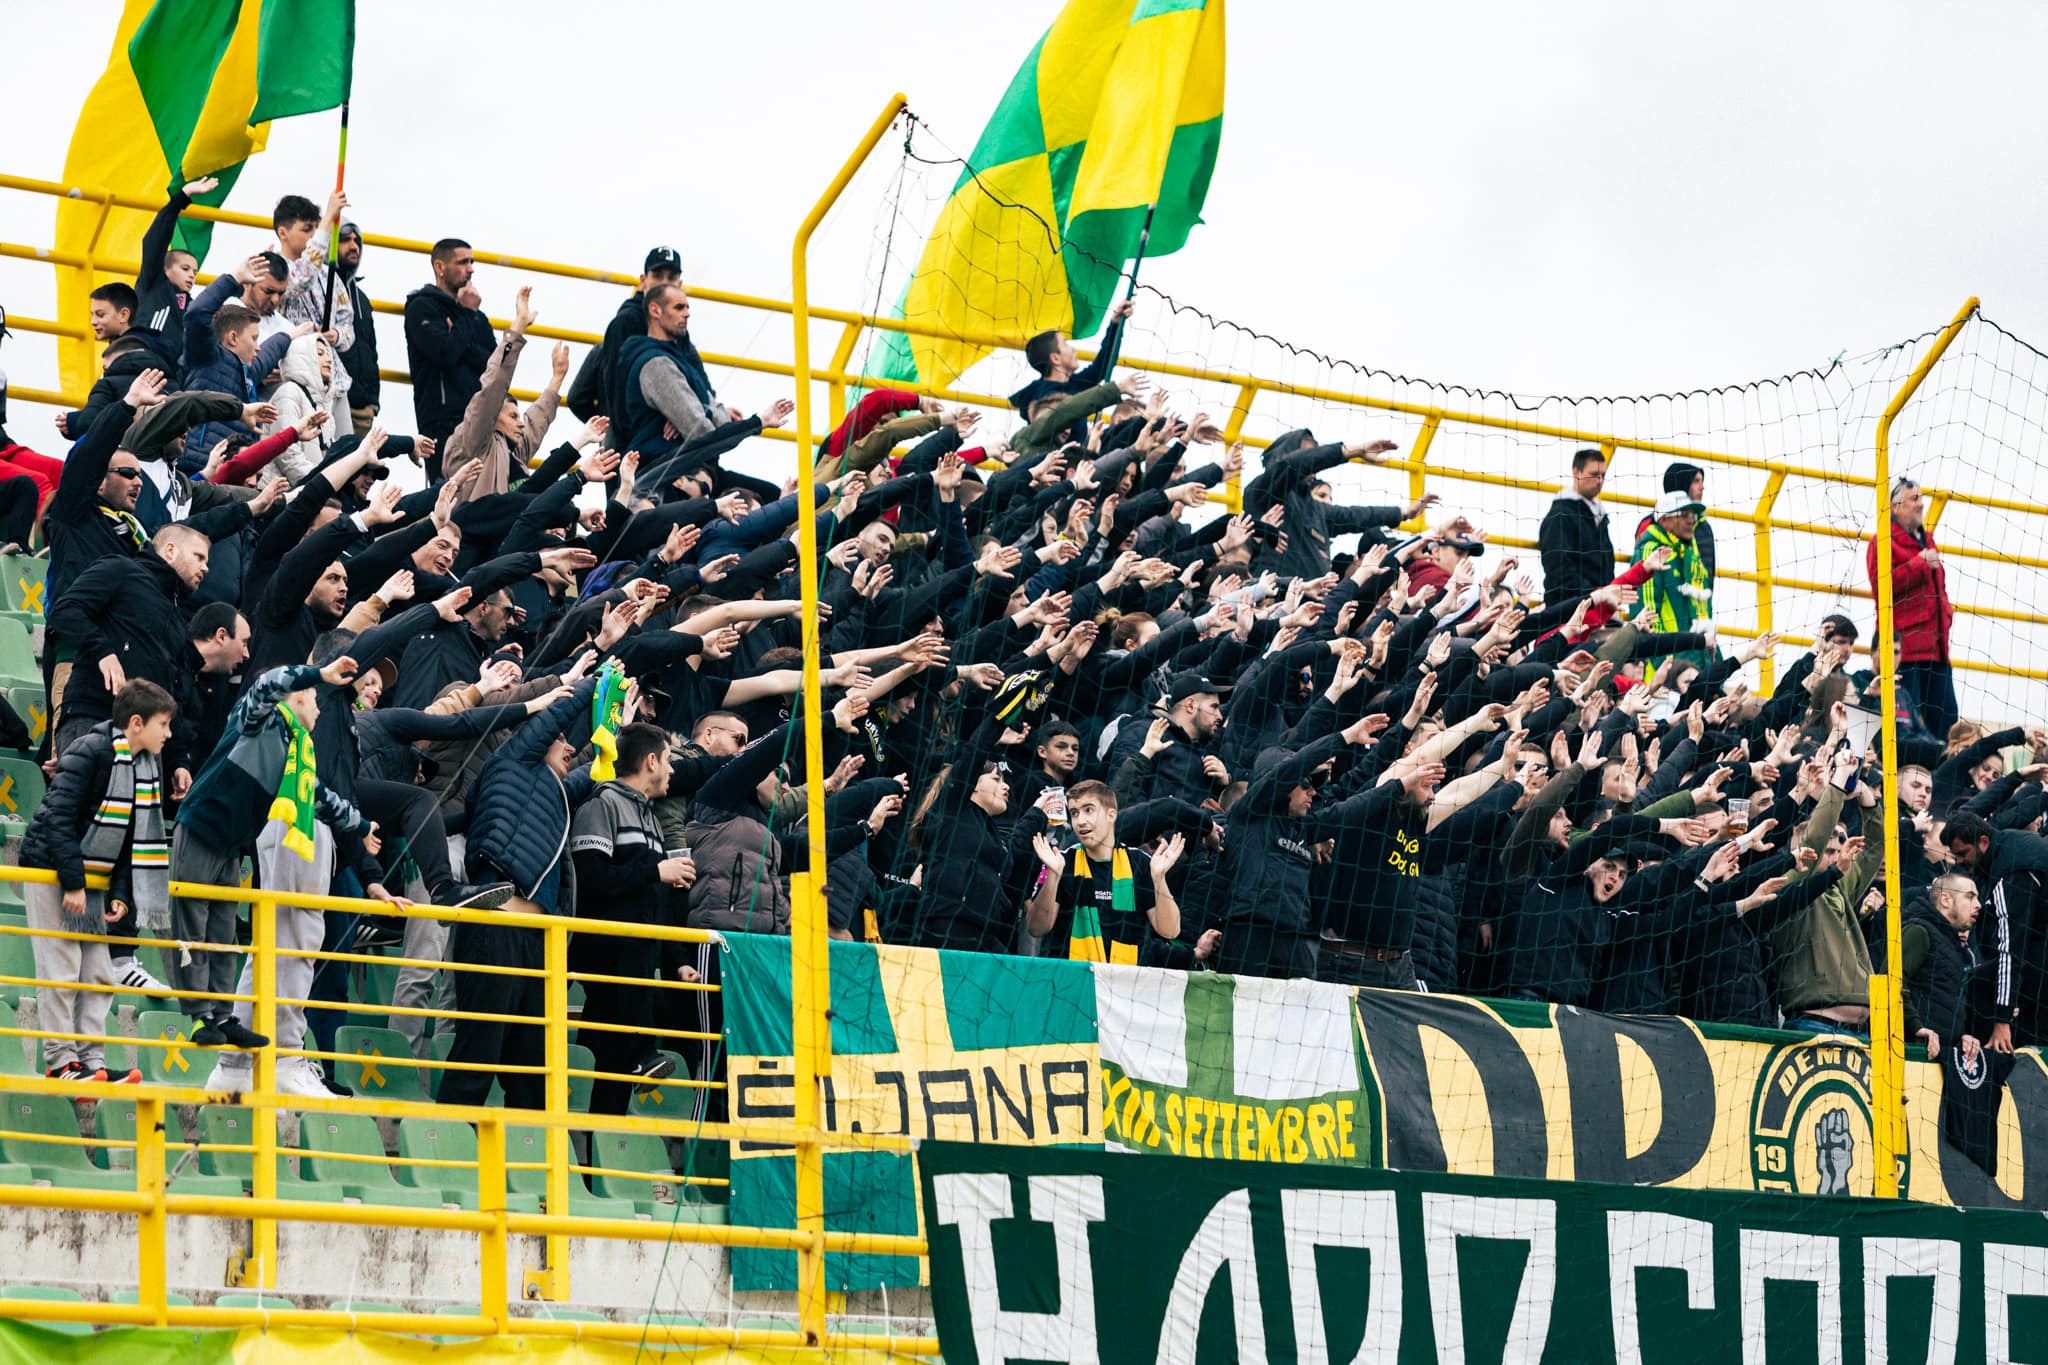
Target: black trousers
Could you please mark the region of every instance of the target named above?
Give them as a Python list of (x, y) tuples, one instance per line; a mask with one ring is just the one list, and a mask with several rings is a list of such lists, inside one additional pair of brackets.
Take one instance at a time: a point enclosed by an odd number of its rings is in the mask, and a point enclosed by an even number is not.
[[(662, 1028), (712, 1035), (708, 1038), (664, 1040), (687, 1060), (692, 1078), (717, 1082), (716, 1088), (670, 1087), (671, 1094), (680, 1091), (690, 1106), (678, 1112), (701, 1121), (723, 1122), (727, 1114), (725, 1050), (722, 1037), (723, 1019), (721, 990), (662, 990), (647, 992), (654, 997), (655, 1021)], [(711, 943), (668, 944), (668, 974), (672, 980), (677, 961), (694, 967), (701, 981), (717, 987), (721, 981), (719, 949)]]
[(30, 542), (39, 499), (39, 487), (33, 479), (24, 475), (0, 478), (0, 542), (11, 542), (26, 549)]
[(1320, 950), (1316, 960), (1315, 979), (1322, 982), (1358, 987), (1371, 987), (1415, 991), (1418, 987), (1411, 953), (1403, 952), (1396, 958), (1388, 960), (1337, 951), (1326, 944)]
[(1279, 929), (1269, 925), (1243, 921), (1225, 922), (1215, 964), (1216, 970), (1227, 974), (1283, 978), (1312, 978), (1316, 973), (1318, 936), (1309, 933)]
[[(359, 807), (378, 824), (383, 848), (377, 859), (387, 874), (393, 873), (409, 852), (432, 900), (452, 881), (448, 852), (448, 835), (436, 798), (428, 789), (413, 784), (384, 780), (365, 780), (358, 783), (356, 796)], [(387, 889), (402, 895), (404, 889), (386, 882)]]
[[(456, 970), (454, 992), (457, 1011), (530, 1016), (535, 1022), (524, 1024), (457, 1017), (450, 1063), (476, 1063), (485, 1070), (449, 1069), (443, 1078), (437, 1100), (447, 1104), (484, 1105), (494, 1074), (503, 1086), (506, 1107), (536, 1109), (545, 1107), (544, 1076), (503, 1069), (545, 1065), (544, 988), (540, 977), (493, 974)], [(540, 930), (464, 922), (454, 926), (450, 958), (459, 963), (540, 969), (544, 964), (544, 940)]]
[[(656, 1041), (647, 1031), (656, 1027), (657, 995), (666, 994), (652, 986), (638, 987), (605, 982), (584, 982), (583, 1022), (626, 1026), (638, 1031), (630, 1033), (580, 1028), (578, 1040), (591, 1049), (596, 1071), (624, 1073), (656, 1052)], [(593, 941), (571, 947), (571, 966), (574, 971), (614, 976), (636, 976), (652, 981), (658, 968), (659, 945), (632, 940), (593, 936)], [(630, 1082), (600, 1079), (593, 1083), (590, 1104), (592, 1113), (624, 1114), (629, 1108), (633, 1089)], [(680, 1094), (682, 1089), (670, 1087), (663, 1098)]]

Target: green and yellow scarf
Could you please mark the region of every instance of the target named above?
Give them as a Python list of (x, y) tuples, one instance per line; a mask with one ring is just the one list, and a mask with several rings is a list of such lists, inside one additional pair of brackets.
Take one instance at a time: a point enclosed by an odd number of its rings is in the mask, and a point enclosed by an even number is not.
[(592, 700), (592, 744), (594, 756), (590, 771), (592, 781), (600, 784), (615, 778), (616, 737), (622, 726), (623, 705), (627, 691), (627, 681), (619, 660), (606, 660), (601, 668)]
[[(1077, 895), (1070, 935), (1069, 959), (1135, 965), (1138, 960), (1137, 945), (1105, 940), (1101, 919), (1092, 896), (1084, 892)], [(1111, 862), (1112, 885), (1111, 900), (1112, 912), (1123, 916), (1136, 910), (1134, 875), (1127, 850), (1119, 844), (1113, 851)], [(1093, 882), (1091, 862), (1084, 847), (1075, 847), (1073, 873), (1077, 880)]]
[(277, 708), (288, 728), (289, 738), (285, 762), (278, 788), (266, 818), (285, 822), (287, 829), (282, 840), (284, 847), (311, 863), (317, 854), (315, 841), (317, 772), (314, 747), (310, 733), (288, 706), (280, 702)]

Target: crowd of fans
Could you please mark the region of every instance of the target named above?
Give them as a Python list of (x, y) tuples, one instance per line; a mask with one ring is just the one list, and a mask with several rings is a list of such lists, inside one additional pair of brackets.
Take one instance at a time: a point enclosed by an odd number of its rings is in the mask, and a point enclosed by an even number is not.
[[(1541, 579), (1464, 516), (1338, 502), (1326, 470), (1386, 458), (1394, 443), (1281, 435), (1245, 484), (1240, 516), (1208, 506), (1244, 462), (1214, 424), (1053, 333), (1032, 339), (1013, 423), (895, 391), (870, 391), (816, 449), (817, 503), (722, 462), (792, 407), (746, 414), (722, 402), (694, 343), (678, 254), (660, 247), (569, 389), (569, 348), (555, 346), (539, 398), (523, 410), (508, 395), (535, 316), (524, 288), (502, 336), (482, 312), (467, 244), (444, 239), (403, 311), (415, 435), (386, 433), (359, 230), (343, 221), (336, 262), (319, 245), (346, 202), (281, 201), (275, 241), (195, 293), (197, 261), (167, 248), (182, 193), (153, 227), (142, 279), (93, 294), (106, 371), (83, 408), (57, 418), (64, 459), (0, 451), (0, 515), (21, 548), (38, 518), (48, 547), (52, 789), (22, 852), (61, 884), (29, 890), (31, 926), (233, 943), (234, 908), (168, 897), (171, 880), (233, 883), (246, 856), (262, 886), (766, 933), (788, 932), (791, 874), (806, 870), (796, 525), (812, 517), (819, 539), (828, 916), (835, 936), (989, 953), (1048, 955), (1512, 998), (1839, 1034), (1863, 1033), (1885, 877), (1907, 897), (1908, 1036), (1959, 1074), (1981, 1076), (2042, 1030), (2045, 729), (1983, 730), (1955, 716), (1945, 570), (1910, 482), (1893, 490), (1893, 564), (1902, 652), (1899, 866), (1889, 867), (1856, 624), (1832, 614), (1766, 699), (1741, 679), (1779, 640), (1721, 641), (1713, 624), (1715, 554), (1700, 468), (1673, 464), (1651, 515), (1617, 541), (1599, 450), (1580, 451), (1540, 531)], [(460, 1022), (442, 1099), (480, 1101), (497, 1065), (510, 1103), (538, 1103), (539, 1046), (537, 977), (407, 971), (396, 999), (497, 1016)], [(536, 932), (464, 923), (446, 943), (431, 920), (278, 911), (281, 947), (399, 942), (407, 957), (540, 967)], [(586, 934), (572, 965), (616, 977), (706, 979), (716, 956)], [(715, 996), (594, 987), (585, 1017), (703, 1029)], [(41, 975), (79, 982), (83, 1020), (140, 967), (39, 939)], [(611, 781), (589, 776), (593, 689), (610, 663), (632, 682)], [(249, 1013), (193, 1006), (200, 1043), (224, 1048), (212, 1084), (246, 1085)], [(646, 1036), (608, 1033), (599, 1069), (657, 1080), (668, 1065)], [(234, 954), (172, 954), (173, 987), (229, 993)], [(92, 1045), (49, 1044), (51, 1074), (104, 1076)], [(560, 405), (586, 423), (572, 441), (543, 449)], [(282, 995), (331, 993), (302, 958)], [(284, 1084), (317, 1095), (331, 1083), (306, 1062)], [(284, 1007), (278, 1042), (299, 1045), (305, 1013)], [(413, 460), (426, 485), (404, 495), (389, 474)], [(88, 867), (114, 871), (114, 891), (86, 891)]]

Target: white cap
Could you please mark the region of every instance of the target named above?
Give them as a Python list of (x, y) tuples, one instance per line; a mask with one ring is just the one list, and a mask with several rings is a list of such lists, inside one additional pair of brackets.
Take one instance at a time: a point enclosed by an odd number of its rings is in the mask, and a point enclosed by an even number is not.
[(1683, 490), (1672, 490), (1662, 494), (1655, 505), (1653, 516), (1660, 519), (1667, 516), (1686, 511), (1697, 513), (1703, 513), (1707, 510), (1705, 505), (1694, 499)]

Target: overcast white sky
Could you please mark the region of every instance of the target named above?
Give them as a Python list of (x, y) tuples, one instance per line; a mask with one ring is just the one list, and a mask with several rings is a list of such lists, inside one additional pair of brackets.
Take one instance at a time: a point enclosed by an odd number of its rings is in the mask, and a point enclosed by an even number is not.
[[(2036, 93), (2048, 6), (2010, 1), (1970, 5), (1363, 4), (1239, 0), (1230, 12), (1228, 93), (1222, 150), (1203, 225), (1180, 254), (1147, 264), (1145, 281), (1212, 312), (1370, 367), (1522, 393), (1631, 394), (1740, 382), (1862, 353), (1944, 322), (1969, 293), (2020, 335), (2048, 340), (2048, 264), (2039, 248), (2047, 110)], [(652, 243), (675, 244), (694, 283), (787, 297), (789, 235), (874, 110), (897, 88), (956, 152), (968, 152), (1012, 71), (1058, 9), (1051, 0), (999, 5), (948, 0), (747, 5), (362, 0), (349, 190), (365, 228), (632, 270)], [(58, 178), (77, 105), (101, 68), (119, 6), (112, 0), (5, 0), (11, 111), (0, 169)], [(261, 214), (287, 189), (319, 198), (332, 173), (332, 116), (281, 123), (230, 205)], [(883, 187), (878, 172), (857, 185), (820, 245), (813, 298), (853, 308), (876, 288), (867, 263)], [(786, 355), (786, 323), (708, 311), (696, 328), (704, 349)], [(546, 322), (600, 327), (617, 294), (542, 280), (535, 301)], [(51, 312), (49, 269), (0, 259), (0, 303), (25, 315)], [(50, 201), (0, 190), (0, 239), (47, 243)], [(47, 341), (18, 335), (0, 358), (16, 385), (50, 385), (55, 371)], [(395, 297), (425, 278), (414, 260), (373, 253), (364, 270), (374, 293)], [(787, 388), (768, 376), (723, 378), (725, 396), (749, 406)], [(512, 277), (487, 265), (476, 280), (493, 312), (509, 311)], [(47, 415), (17, 402), (16, 435), (47, 432)], [(253, 233), (221, 232), (215, 261), (255, 244)], [(397, 328), (387, 325), (386, 363), (403, 364)]]

